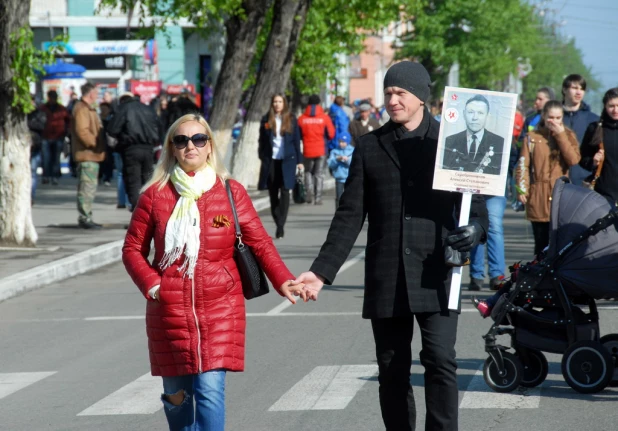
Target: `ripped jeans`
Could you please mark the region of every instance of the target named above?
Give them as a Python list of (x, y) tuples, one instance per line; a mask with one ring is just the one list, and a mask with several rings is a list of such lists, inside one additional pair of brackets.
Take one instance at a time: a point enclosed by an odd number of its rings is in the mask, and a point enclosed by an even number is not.
[[(164, 405), (164, 408), (170, 431), (224, 431), (225, 421), (225, 381), (226, 371), (219, 369), (205, 372), (200, 374), (171, 377), (163, 377), (163, 386), (164, 392), (161, 398)], [(184, 399), (180, 405), (174, 405), (165, 397), (177, 393), (184, 390), (185, 395)]]

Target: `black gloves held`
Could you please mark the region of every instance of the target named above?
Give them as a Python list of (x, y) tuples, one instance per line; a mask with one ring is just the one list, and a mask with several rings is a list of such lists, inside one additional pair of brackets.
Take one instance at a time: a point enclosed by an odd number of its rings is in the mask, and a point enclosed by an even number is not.
[(448, 233), (444, 244), (451, 247), (454, 251), (466, 252), (470, 250), (481, 242), (485, 234), (484, 230), (478, 223), (474, 222), (471, 224), (459, 227), (453, 230)]

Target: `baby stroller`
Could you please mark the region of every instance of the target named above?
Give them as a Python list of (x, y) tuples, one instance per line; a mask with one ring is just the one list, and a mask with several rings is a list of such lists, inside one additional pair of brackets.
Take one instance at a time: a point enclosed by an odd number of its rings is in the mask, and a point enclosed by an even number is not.
[[(548, 363), (542, 352), (562, 354), (561, 368), (565, 381), (575, 390), (581, 393), (593, 393), (601, 391), (611, 383), (618, 384), (618, 334), (600, 335), (596, 299), (618, 298), (618, 213), (613, 211), (606, 199), (593, 191), (571, 184), (565, 176), (556, 182), (551, 199), (550, 244), (542, 260), (521, 266), (512, 272), (510, 291), (501, 296), (491, 311), (491, 317), (495, 322), (485, 336), (485, 349), (489, 356), (484, 364), (483, 375), (488, 386), (497, 392), (510, 392), (521, 386), (530, 388), (541, 384), (548, 375)], [(512, 354), (505, 346), (498, 344), (497, 336), (510, 334)]]

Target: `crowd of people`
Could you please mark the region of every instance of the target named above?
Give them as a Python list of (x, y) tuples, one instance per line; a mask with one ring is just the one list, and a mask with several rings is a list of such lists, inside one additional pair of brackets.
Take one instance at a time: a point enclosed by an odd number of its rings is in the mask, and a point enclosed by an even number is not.
[[(123, 250), (123, 264), (146, 300), (146, 319), (152, 374), (163, 377), (162, 403), (171, 429), (191, 429), (196, 422), (208, 430), (223, 430), (225, 419), (225, 373), (244, 369), (245, 309), (241, 278), (234, 256), (236, 248), (248, 246), (277, 292), (291, 300), (316, 300), (325, 283), (331, 285), (354, 245), (364, 221), (368, 220), (363, 317), (371, 320), (379, 370), (380, 404), (386, 429), (415, 430), (416, 413), (410, 380), (411, 341), (416, 320), (424, 345), (419, 357), (425, 369), (426, 430), (458, 430), (455, 346), (458, 313), (447, 309), (451, 268), (443, 251), (471, 254), (470, 291), (485, 288), (485, 243), (489, 262), (489, 289), (499, 290), (505, 273), (503, 219), (508, 197), (515, 210), (523, 209), (532, 226), (535, 253), (540, 253), (548, 243), (551, 190), (556, 179), (568, 175), (574, 184), (595, 188), (615, 208), (618, 204), (618, 88), (606, 91), (600, 118), (584, 101), (586, 82), (580, 74), (565, 77), (558, 101), (549, 87), (539, 88), (533, 109), (526, 117), (518, 112), (511, 143), (510, 181), (503, 196), (473, 196), (469, 224), (457, 227), (462, 195), (432, 189), (438, 142), (441, 101), (428, 106), (432, 79), (422, 65), (405, 60), (390, 67), (384, 78), (385, 111), (376, 109), (369, 99), (350, 106), (338, 95), (326, 112), (318, 95), (312, 95), (300, 117), (293, 116), (284, 93), (274, 95), (261, 122), (256, 162), (261, 164), (258, 189), (268, 190), (276, 232), (269, 237), (244, 188), (232, 179), (223, 164), (210, 126), (187, 95), (146, 106), (128, 91), (115, 100), (109, 93), (96, 110), (97, 90), (87, 82), (70, 110), (60, 105), (55, 90), (27, 119), (33, 138), (32, 155), (33, 181), (40, 163), (43, 168), (42, 183), (59, 184), (61, 152), (70, 152), (78, 183), (78, 224), (86, 230), (102, 227), (93, 220), (92, 207), (98, 183), (110, 184), (115, 170), (118, 174), (118, 207), (133, 210)], [(302, 177), (306, 204), (323, 205), (325, 175), (329, 170), (336, 182), (336, 210), (327, 238), (310, 270), (296, 277), (284, 265), (271, 239), (284, 238), (291, 191)], [(463, 152), (476, 153), (487, 131), (462, 132)], [(477, 95), (465, 104), (478, 116), (488, 115), (489, 102)], [(491, 306), (476, 299), (475, 304), (485, 318)], [(154, 259), (148, 257), (154, 240)]]

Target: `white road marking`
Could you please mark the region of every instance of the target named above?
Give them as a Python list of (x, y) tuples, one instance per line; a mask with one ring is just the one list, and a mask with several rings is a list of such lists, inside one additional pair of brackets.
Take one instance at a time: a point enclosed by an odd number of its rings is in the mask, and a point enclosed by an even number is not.
[(79, 413), (78, 416), (113, 415), (144, 414), (153, 414), (163, 407), (160, 397), (162, 390), (162, 385), (161, 378), (152, 376), (147, 373), (111, 394)]
[(9, 395), (31, 385), (56, 373), (55, 371), (53, 372), (26, 372), (4, 373), (0, 373), (0, 399), (9, 396)]
[(377, 373), (377, 365), (344, 365), (342, 366), (319, 366), (315, 368), (281, 397), (277, 402), (270, 407), (268, 411), (328, 410), (337, 410), (344, 409), (367, 381)]
[[(337, 275), (341, 274), (355, 264), (364, 259), (365, 255), (365, 251), (363, 251), (357, 255), (344, 263), (338, 272)], [(279, 314), (293, 304), (286, 299), (282, 303), (270, 310), (267, 314), (270, 315), (277, 315)]]
[[(129, 315), (125, 316), (100, 316), (81, 318), (69, 318), (31, 319), (0, 319), (0, 323), (43, 323), (54, 322), (77, 321), (112, 321), (135, 320), (145, 320), (145, 315)], [(345, 316), (361, 316), (362, 312), (304, 312), (272, 313), (276, 308), (268, 312), (246, 313), (246, 317), (293, 317), (297, 316), (304, 317)], [(599, 306), (598, 311), (609, 311), (618, 310), (618, 306)], [(474, 308), (462, 308), (461, 313), (475, 312), (479, 312)], [(286, 303), (282, 303), (277, 307), (280, 307)], [(283, 310), (288, 307), (282, 307)]]
[[(490, 408), (501, 409), (531, 409), (539, 407), (540, 401), (541, 387), (527, 389), (519, 388), (510, 393), (497, 393), (488, 387), (483, 377), (482, 365), (472, 379), (465, 392), (459, 407), (462, 409), (486, 409)], [(557, 376), (550, 375), (548, 378)]]

